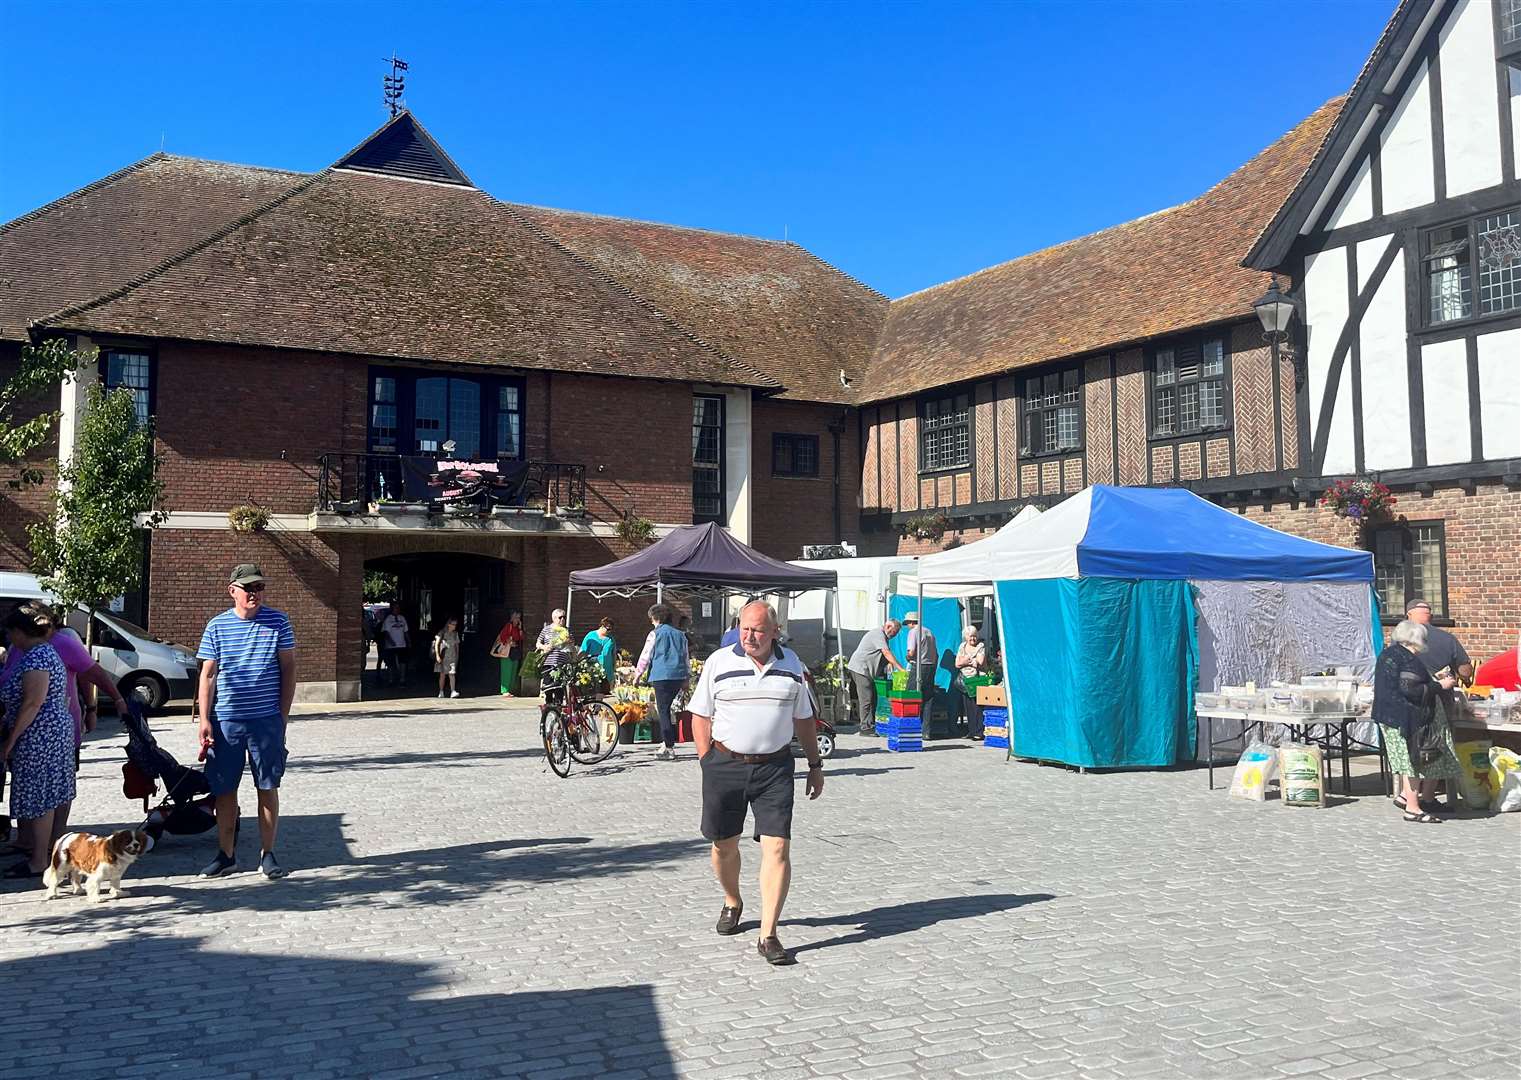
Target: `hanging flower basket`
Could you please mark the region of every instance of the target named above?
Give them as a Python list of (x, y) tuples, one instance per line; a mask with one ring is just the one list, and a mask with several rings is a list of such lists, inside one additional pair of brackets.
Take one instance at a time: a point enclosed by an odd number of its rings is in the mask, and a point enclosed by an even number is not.
[(227, 513), (229, 526), (233, 531), (246, 534), (263, 531), (269, 526), (273, 514), (266, 508), (252, 503), (235, 506)]
[(636, 514), (630, 509), (617, 523), (616, 532), (619, 539), (633, 547), (641, 548), (651, 543), (655, 535), (655, 527), (653, 522)]
[(906, 537), (929, 541), (939, 541), (949, 528), (949, 521), (944, 513), (935, 512), (917, 515), (905, 521), (901, 527), (901, 534)]
[(1320, 505), (1327, 507), (1337, 516), (1362, 524), (1389, 518), (1397, 501), (1387, 486), (1367, 479), (1337, 480), (1327, 488), (1320, 501)]

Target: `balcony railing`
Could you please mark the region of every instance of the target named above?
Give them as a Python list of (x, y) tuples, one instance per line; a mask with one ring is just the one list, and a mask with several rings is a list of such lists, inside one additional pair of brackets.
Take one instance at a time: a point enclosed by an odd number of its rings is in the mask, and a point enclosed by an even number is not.
[(462, 460), (434, 455), (425, 456), (361, 453), (330, 453), (320, 456), (316, 505), (319, 512), (362, 513), (387, 504), (413, 505), (431, 512), (488, 512), (497, 508), (538, 508), (584, 511), (586, 504), (585, 466), (581, 464), (503, 459), (496, 461)]

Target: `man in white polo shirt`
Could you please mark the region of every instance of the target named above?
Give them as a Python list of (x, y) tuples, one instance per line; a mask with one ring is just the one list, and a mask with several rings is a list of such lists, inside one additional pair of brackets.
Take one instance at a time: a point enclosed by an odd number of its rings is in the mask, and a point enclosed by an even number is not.
[(716, 929), (721, 936), (737, 933), (743, 905), (739, 890), (740, 866), (739, 840), (748, 810), (754, 813), (756, 838), (761, 844), (761, 908), (759, 954), (771, 965), (789, 964), (793, 959), (777, 938), (776, 927), (790, 884), (790, 830), (794, 798), (794, 771), (791, 742), (795, 735), (808, 753), (807, 795), (814, 800), (823, 790), (822, 763), (818, 756), (811, 699), (807, 689), (805, 669), (796, 655), (776, 643), (778, 627), (775, 611), (762, 600), (747, 605), (740, 614), (738, 645), (719, 649), (709, 657), (689, 702), (694, 740), (703, 772), (702, 834), (712, 842), (711, 861), (725, 898)]

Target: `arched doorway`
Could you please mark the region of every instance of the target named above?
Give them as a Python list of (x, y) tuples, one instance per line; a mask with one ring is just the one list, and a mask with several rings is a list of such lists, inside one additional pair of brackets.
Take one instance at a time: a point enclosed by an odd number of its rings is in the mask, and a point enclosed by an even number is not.
[(462, 640), (458, 682), (461, 695), (476, 696), (498, 692), (498, 662), (489, 655), (491, 643), (508, 615), (509, 562), (500, 558), (463, 552), (405, 552), (366, 560), (366, 638), (373, 638), (384, 613), (384, 601), (392, 602), (407, 623), (410, 643), (399, 671), (382, 668), (380, 650), (367, 640), (360, 692), (363, 700), (434, 696), (438, 691), (431, 650), (433, 636), (451, 616), (459, 619)]

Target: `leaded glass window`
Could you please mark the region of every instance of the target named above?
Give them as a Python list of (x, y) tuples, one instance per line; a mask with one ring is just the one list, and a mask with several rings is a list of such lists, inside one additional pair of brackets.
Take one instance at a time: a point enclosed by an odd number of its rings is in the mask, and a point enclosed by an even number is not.
[(724, 400), (721, 396), (694, 396), (693, 425), (693, 517), (696, 523), (713, 521), (721, 523), (725, 520), (724, 461)]
[(1225, 388), (1226, 384), (1224, 339), (1215, 338), (1173, 344), (1156, 349), (1154, 356), (1153, 392), (1153, 437), (1166, 437), (1196, 433), (1222, 427), (1227, 421)]
[(1373, 535), (1375, 583), (1382, 613), (1388, 619), (1402, 618), (1408, 602), (1417, 598), (1429, 601), (1434, 616), (1443, 617), (1447, 615), (1445, 579), (1445, 546), (1444, 527), (1441, 522), (1420, 522), (1379, 528)]
[(396, 389), (397, 381), (394, 377), (378, 376), (373, 379), (373, 400), (371, 408), (370, 433), (370, 447), (373, 452), (392, 453), (397, 450), (397, 430), (398, 426)]
[(1479, 306), (1481, 314), (1493, 314), (1521, 308), (1521, 209), (1481, 218), (1477, 227), (1477, 245)]
[(1473, 220), (1426, 231), (1421, 239), (1427, 322), (1433, 325), (1521, 310), (1521, 208), (1514, 207), (1479, 216)]
[(1081, 409), (1082, 371), (1076, 367), (1029, 377), (1025, 381), (1025, 407), (1024, 453), (1034, 455), (1071, 452), (1079, 450), (1082, 444), (1082, 414)]
[(970, 461), (970, 397), (964, 393), (924, 402), (921, 420), (920, 471), (933, 471), (967, 466)]

